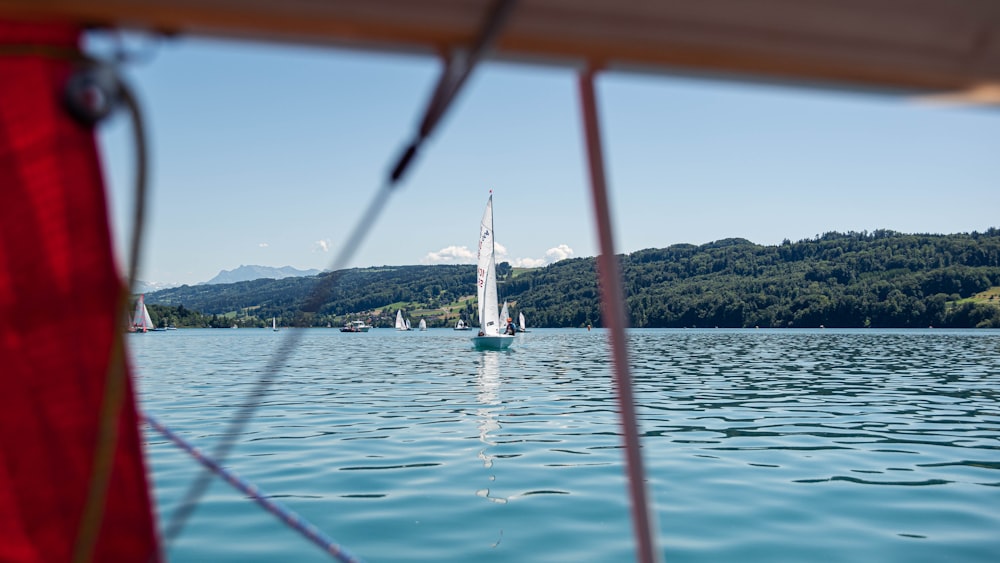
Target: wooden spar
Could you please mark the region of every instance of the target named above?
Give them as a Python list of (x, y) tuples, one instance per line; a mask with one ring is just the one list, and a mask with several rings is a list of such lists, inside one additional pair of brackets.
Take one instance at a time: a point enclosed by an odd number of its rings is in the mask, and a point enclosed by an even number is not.
[[(985, 0), (704, 0), (697, 2), (651, 2), (644, 0), (522, 0), (490, 53), (492, 58), (572, 65), (575, 69), (584, 63), (606, 69), (627, 69), (857, 89), (881, 89), (912, 94), (960, 93), (981, 103), (1000, 103), (1000, 4)], [(281, 2), (227, 0), (0, 0), (0, 17), (60, 19), (102, 26), (139, 29), (162, 33), (338, 45), (370, 49), (440, 54), (471, 45), (492, 0), (285, 0)]]

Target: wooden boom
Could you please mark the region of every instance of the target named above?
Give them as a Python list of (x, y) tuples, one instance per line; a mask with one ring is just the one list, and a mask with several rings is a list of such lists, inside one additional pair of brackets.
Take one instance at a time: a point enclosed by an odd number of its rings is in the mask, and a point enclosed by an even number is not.
[[(705, 0), (690, 2), (629, 0), (520, 0), (494, 47), (493, 58), (593, 67), (718, 76), (737, 79), (805, 83), (824, 87), (898, 90), (907, 93), (947, 93), (983, 103), (1000, 103), (1000, 3), (990, 0)], [(168, 33), (326, 44), (407, 52), (441, 53), (470, 44), (492, 2), (485, 0), (0, 0), (0, 17), (67, 19), (93, 25), (143, 29)]]

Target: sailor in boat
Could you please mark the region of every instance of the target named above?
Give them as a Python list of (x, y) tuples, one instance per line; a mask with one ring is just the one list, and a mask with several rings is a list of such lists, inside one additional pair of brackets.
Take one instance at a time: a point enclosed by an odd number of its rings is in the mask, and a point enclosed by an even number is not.
[(516, 327), (513, 322), (513, 318), (507, 318), (507, 321), (506, 334), (511, 335), (515, 335), (516, 333)]

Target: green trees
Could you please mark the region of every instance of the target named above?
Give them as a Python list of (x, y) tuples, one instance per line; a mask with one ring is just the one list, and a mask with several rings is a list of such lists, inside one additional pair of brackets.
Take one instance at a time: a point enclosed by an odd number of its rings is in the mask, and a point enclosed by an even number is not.
[[(991, 229), (984, 233), (944, 235), (904, 234), (889, 231), (825, 233), (814, 238), (772, 246), (758, 245), (744, 239), (726, 239), (699, 246), (679, 244), (659, 249), (645, 249), (620, 257), (630, 323), (635, 327), (927, 327), (1000, 327), (1000, 297), (993, 301), (971, 299), (978, 293), (1000, 285), (1000, 229)], [(179, 326), (229, 326), (226, 315), (239, 310), (269, 323), (270, 316), (299, 320), (302, 325), (323, 326), (347, 315), (362, 318), (388, 306), (430, 310), (447, 307), (453, 312), (429, 324), (453, 325), (456, 311), (469, 322), (475, 322), (475, 303), (462, 302), (475, 292), (475, 265), (368, 267), (321, 275), (333, 276), (330, 293), (312, 317), (295, 316), (322, 277), (263, 280), (233, 284), (176, 288), (147, 295), (147, 303), (176, 306), (177, 310), (150, 309), (152, 315), (162, 315)], [(565, 259), (543, 268), (515, 272), (507, 262), (498, 266), (500, 299), (510, 301), (513, 313), (524, 312), (533, 327), (578, 327), (602, 324), (595, 258)], [(220, 318), (199, 318), (191, 309)]]

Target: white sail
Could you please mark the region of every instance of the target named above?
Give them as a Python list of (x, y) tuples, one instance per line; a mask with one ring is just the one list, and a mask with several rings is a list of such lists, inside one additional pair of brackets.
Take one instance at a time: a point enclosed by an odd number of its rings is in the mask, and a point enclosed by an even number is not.
[(272, 327), (273, 331), (277, 331), (278, 330), (276, 324), (276, 317), (272, 317)]
[(140, 295), (136, 303), (136, 307), (134, 313), (132, 323), (132, 328), (136, 331), (146, 332), (154, 328), (147, 309), (144, 303), (144, 295)]
[[(493, 271), (493, 195), (490, 193), (490, 198), (486, 203), (486, 210), (483, 214), (483, 218), (479, 223), (479, 248), (476, 252), (476, 298), (479, 305), (479, 326), (486, 332), (486, 323), (482, 320), (487, 318), (496, 319), (496, 314), (486, 318), (486, 280), (488, 273)], [(490, 300), (494, 305), (497, 301), (495, 297)]]
[(508, 323), (507, 320), (509, 318), (508, 303), (504, 301), (499, 317), (500, 326), (505, 331)]
[(423, 331), (427, 330), (427, 325), (425, 320), (421, 319), (418, 326), (419, 330)]
[(501, 332), (498, 324), (499, 316), (497, 296), (494, 248), (492, 194), (491, 194), (481, 221), (478, 254), (477, 287), (480, 323), (481, 329), (485, 336), (498, 336)]
[(525, 318), (523, 312), (519, 312), (519, 326), (521, 331), (526, 331), (526, 327)]
[(395, 328), (398, 330), (406, 330), (407, 328), (404, 320), (402, 314), (401, 310), (398, 310), (395, 322)]
[(479, 335), (472, 339), (477, 349), (503, 350), (508, 348), (514, 340), (513, 336), (502, 334), (497, 295), (497, 286), (493, 224), (492, 191), (481, 222), (478, 253), (477, 288), (479, 303), (479, 313), (481, 329)]
[(411, 330), (411, 324), (409, 319), (407, 318), (405, 321), (405, 330)]
[(130, 325), (133, 330), (140, 330), (142, 326), (143, 320), (144, 303), (143, 302), (144, 298), (141, 294), (136, 303), (135, 309), (130, 322)]

